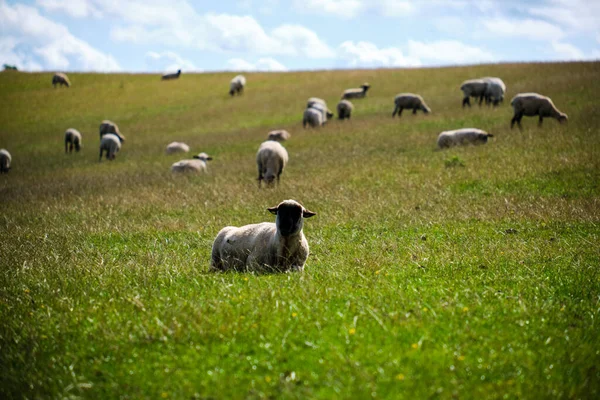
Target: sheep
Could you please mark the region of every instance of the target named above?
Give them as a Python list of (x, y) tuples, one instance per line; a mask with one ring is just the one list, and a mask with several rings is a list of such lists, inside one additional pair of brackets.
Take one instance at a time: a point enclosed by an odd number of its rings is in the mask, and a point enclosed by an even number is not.
[(169, 144), (168, 144), (165, 151), (167, 155), (168, 154), (181, 153), (186, 153), (190, 151), (190, 149), (188, 145), (184, 143), (180, 142), (173, 142)]
[(66, 74), (62, 73), (55, 73), (52, 80), (53, 87), (56, 87), (57, 83), (60, 86), (65, 85), (68, 89), (70, 86), (70, 82)]
[(309, 247), (308, 242), (303, 232), (303, 223), (305, 218), (309, 218), (317, 214), (302, 206), (299, 202), (292, 200), (284, 200), (276, 206), (266, 209), (277, 216), (275, 223), (266, 222), (238, 227), (228, 226), (220, 230), (213, 243), (211, 256), (210, 269), (214, 271), (226, 271), (230, 270), (252, 272), (280, 272), (297, 271), (302, 272), (309, 254)]
[(8, 173), (11, 168), (11, 164), (12, 158), (9, 152), (5, 149), (0, 149), (0, 173)]
[(493, 137), (493, 135), (479, 129), (473, 128), (465, 128), (461, 129), (441, 132), (438, 138), (437, 144), (440, 149), (447, 148), (458, 145), (475, 144), (483, 144), (487, 143), (489, 137)]
[(214, 159), (206, 153), (200, 153), (192, 157), (194, 158), (192, 159), (181, 160), (175, 163), (171, 167), (171, 172), (176, 173), (185, 173), (189, 172), (198, 173), (207, 173), (207, 161)]
[(368, 83), (364, 83), (364, 84), (359, 87), (361, 88), (354, 88), (345, 90), (340, 98), (343, 99), (364, 98), (370, 86)]
[(79, 152), (82, 145), (82, 137), (79, 131), (75, 129), (71, 128), (65, 131), (65, 153), (71, 153), (75, 147), (76, 152)]
[(111, 133), (116, 135), (119, 136), (119, 137), (121, 141), (125, 141), (125, 137), (121, 134), (117, 125), (113, 122), (109, 120), (103, 120), (99, 128), (99, 130), (100, 140), (106, 134)]
[(161, 80), (167, 80), (178, 79), (181, 74), (181, 69), (180, 69), (175, 73), (166, 74), (162, 75)]
[(306, 128), (307, 124), (312, 127), (318, 127), (324, 125), (323, 115), (321, 111), (313, 108), (308, 108), (304, 111), (303, 118), (303, 127)]
[(349, 101), (347, 100), (342, 100), (337, 104), (337, 108), (338, 118), (340, 120), (346, 119), (351, 119), (351, 114), (354, 108), (353, 104)]
[(288, 140), (291, 136), (291, 135), (288, 131), (284, 130), (275, 130), (268, 133), (267, 140), (271, 140), (281, 142)]
[(392, 117), (395, 117), (396, 113), (400, 117), (404, 108), (413, 110), (413, 115), (417, 115), (416, 114), (418, 110), (422, 110), (426, 114), (430, 113), (431, 109), (427, 106), (423, 99), (420, 95), (409, 93), (401, 93), (396, 96), (394, 100), (395, 107), (393, 112)]
[(324, 100), (320, 98), (312, 97), (308, 99), (306, 108), (313, 108), (319, 110), (322, 114), (324, 123), (330, 118), (331, 118), (335, 115), (328, 108), (326, 103), (325, 100)]
[(100, 142), (100, 146), (99, 161), (100, 162), (102, 158), (103, 151), (106, 151), (106, 160), (112, 160), (116, 157), (116, 153), (120, 151), (121, 145), (121, 137), (115, 134), (109, 133), (103, 136)]
[(486, 101), (486, 104), (493, 103), (494, 107), (498, 105), (498, 103), (503, 102), (506, 90), (506, 86), (503, 81), (499, 78), (495, 77), (485, 77), (481, 79), (488, 83), (484, 96)]
[(244, 88), (246, 84), (246, 78), (242, 75), (238, 75), (231, 80), (230, 85), (230, 89), (229, 93), (232, 97), (233, 96), (237, 93), (239, 95), (243, 94)]
[(539, 122), (538, 126), (542, 127), (543, 118), (548, 117), (555, 118), (561, 123), (568, 121), (568, 116), (557, 109), (550, 98), (536, 93), (522, 93), (517, 95), (510, 101), (514, 111), (514, 115), (511, 121), (511, 130), (516, 122), (518, 126), (521, 130), (521, 120), (523, 116), (539, 116)]
[(485, 96), (486, 91), (488, 86), (488, 82), (482, 79), (472, 79), (463, 82), (460, 88), (464, 95), (462, 104), (463, 108), (467, 105), (471, 107), (470, 101), (470, 97), (479, 98), (479, 104), (480, 106)]
[(271, 185), (276, 177), (278, 186), (279, 185), (280, 177), (289, 159), (287, 150), (278, 142), (269, 140), (262, 143), (259, 148), (256, 155), (256, 160), (258, 171), (258, 186), (261, 187), (262, 180), (265, 180), (267, 185)]

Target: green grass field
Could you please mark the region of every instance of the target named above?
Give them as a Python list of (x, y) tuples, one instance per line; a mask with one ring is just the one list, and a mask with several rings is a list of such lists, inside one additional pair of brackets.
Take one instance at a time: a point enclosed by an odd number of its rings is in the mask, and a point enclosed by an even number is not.
[[(185, 74), (177, 81), (161, 82), (157, 75), (69, 74), (72, 88), (52, 89), (51, 74), (0, 73), (0, 146), (12, 152), (13, 170), (0, 178), (0, 398), (315, 398), (548, 398), (591, 399), (600, 397), (600, 115), (598, 108), (600, 63), (493, 65), (451, 68), (247, 74), (248, 84), (243, 97), (230, 98), (227, 93), (232, 74)], [(312, 251), (303, 274), (262, 275), (208, 272), (212, 241), (221, 227), (275, 220), (266, 209), (292, 197), (317, 214), (303, 225)], [(257, 189), (255, 153), (269, 129), (286, 128), (293, 136), (285, 145), (291, 158), (277, 189)], [(356, 100), (351, 122), (332, 121), (320, 130), (301, 129), (301, 116), (308, 96), (323, 97), (333, 110), (342, 91), (368, 81), (372, 86), (366, 99)], [(540, 130), (536, 118), (523, 118), (523, 130), (510, 130), (512, 95), (531, 91), (548, 95), (570, 119), (566, 126), (548, 118)], [(461, 109), (461, 81), (480, 76), (500, 76), (509, 88), (502, 106)], [(195, 153), (203, 151), (213, 156), (208, 175), (172, 177), (169, 167), (183, 156), (164, 154), (165, 145), (174, 140), (187, 142)], [(435, 150), (440, 131), (475, 126), (496, 135), (487, 145)], [(127, 139), (115, 161), (98, 163), (98, 127), (102, 118), (115, 121)], [(419, 92), (434, 112), (391, 119), (395, 93)], [(63, 134), (70, 126), (82, 131), (84, 148), (79, 154), (64, 155)]]

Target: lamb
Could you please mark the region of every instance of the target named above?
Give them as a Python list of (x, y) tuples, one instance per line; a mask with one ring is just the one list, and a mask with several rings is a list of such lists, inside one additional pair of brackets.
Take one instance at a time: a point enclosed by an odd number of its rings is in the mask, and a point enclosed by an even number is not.
[(288, 161), (288, 154), (286, 150), (279, 142), (269, 140), (262, 143), (257, 151), (256, 160), (258, 171), (258, 186), (261, 187), (261, 181), (264, 179), (267, 185), (271, 185), (276, 177), (278, 185), (280, 180), (280, 176), (284, 169)]
[(190, 149), (188, 145), (184, 143), (180, 142), (173, 142), (169, 144), (168, 144), (165, 151), (167, 155), (168, 154), (181, 153), (186, 153), (190, 151)]
[(368, 83), (364, 83), (364, 84), (359, 87), (361, 88), (354, 88), (345, 90), (340, 98), (343, 99), (364, 98), (370, 86)]
[(82, 146), (82, 137), (79, 131), (75, 129), (71, 128), (65, 131), (65, 153), (72, 153), (74, 147), (77, 153)]
[(460, 88), (464, 95), (462, 106), (469, 105), (467, 106), (471, 107), (470, 101), (470, 97), (479, 98), (479, 104), (480, 106), (485, 96), (486, 91), (488, 86), (488, 82), (482, 79), (471, 79), (463, 82)]
[(229, 94), (232, 96), (237, 93), (239, 96), (243, 93), (245, 85), (246, 85), (246, 78), (242, 75), (238, 75), (231, 80), (230, 85), (230, 89)]
[(11, 164), (12, 158), (9, 152), (5, 149), (0, 149), (0, 173), (8, 173), (11, 168)]
[(488, 83), (484, 96), (486, 101), (486, 104), (493, 103), (494, 107), (498, 105), (498, 103), (503, 102), (506, 90), (506, 86), (503, 81), (499, 78), (495, 77), (485, 77), (481, 79)]
[(318, 127), (324, 125), (324, 121), (322, 112), (316, 109), (312, 108), (308, 108), (304, 111), (303, 118), (303, 127), (306, 128), (307, 124), (312, 127)]
[(413, 110), (413, 115), (417, 115), (416, 114), (418, 110), (422, 110), (426, 114), (430, 113), (431, 109), (427, 106), (423, 99), (420, 95), (409, 93), (401, 93), (396, 96), (394, 100), (395, 107), (393, 112), (392, 117), (395, 117), (396, 113), (400, 117), (404, 108)]
[(52, 80), (53, 87), (56, 87), (57, 83), (60, 86), (64, 85), (68, 87), (70, 87), (70, 82), (66, 74), (62, 73), (55, 73)]
[(181, 69), (180, 69), (175, 73), (166, 74), (162, 75), (161, 80), (167, 80), (178, 79), (181, 74)]
[(523, 116), (539, 116), (539, 122), (538, 126), (542, 127), (543, 118), (548, 117), (555, 118), (561, 123), (568, 121), (568, 116), (557, 109), (550, 98), (536, 93), (522, 93), (515, 96), (511, 101), (511, 105), (514, 111), (514, 115), (511, 121), (511, 130), (516, 122), (518, 126), (521, 130), (521, 120)]
[(194, 173), (207, 173), (207, 161), (214, 159), (206, 153), (200, 153), (194, 156), (193, 159), (182, 160), (175, 163), (171, 166), (171, 172), (176, 173), (185, 173), (189, 172)]
[(276, 206), (266, 209), (277, 216), (275, 223), (266, 222), (238, 227), (228, 226), (220, 230), (213, 242), (210, 269), (216, 271), (226, 271), (231, 270), (251, 272), (274, 272), (303, 271), (309, 252), (308, 242), (303, 232), (303, 223), (305, 218), (309, 218), (317, 214), (305, 208), (298, 202), (294, 200), (284, 200)]
[(119, 137), (121, 141), (125, 141), (125, 137), (121, 134), (118, 127), (114, 122), (107, 120), (103, 120), (99, 128), (99, 130), (100, 140), (106, 134), (111, 133), (116, 135)]
[(112, 133), (108, 133), (103, 136), (100, 142), (100, 146), (99, 161), (101, 161), (102, 157), (103, 151), (106, 151), (106, 160), (112, 160), (116, 157), (116, 153), (120, 151), (121, 145), (121, 137), (117, 135)]
[(282, 142), (288, 140), (291, 136), (291, 135), (288, 131), (284, 130), (275, 130), (268, 133), (268, 135), (267, 140), (271, 140), (279, 142)]
[(479, 129), (473, 128), (465, 128), (461, 129), (441, 132), (438, 138), (437, 144), (440, 149), (447, 148), (458, 145), (477, 144), (483, 144), (487, 143), (489, 137), (493, 137), (493, 135)]
[(354, 108), (353, 104), (349, 101), (347, 100), (342, 100), (337, 104), (337, 108), (338, 118), (340, 120), (346, 119), (351, 119), (351, 114)]

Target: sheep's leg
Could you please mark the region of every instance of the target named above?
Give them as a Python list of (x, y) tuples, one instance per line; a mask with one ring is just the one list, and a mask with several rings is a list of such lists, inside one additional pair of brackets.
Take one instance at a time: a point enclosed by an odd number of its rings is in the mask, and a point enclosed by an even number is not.
[(417, 113), (418, 108), (413, 108), (413, 110), (412, 114), (414, 115), (418, 114)]
[(482, 95), (481, 95), (479, 99), (479, 101), (478, 105), (481, 106), (484, 98), (486, 96)]
[(399, 107), (396, 105), (393, 111), (392, 116), (392, 117), (396, 117), (395, 116), (398, 112), (399, 111)]
[(538, 126), (541, 127), (543, 122), (543, 117), (541, 114), (539, 117), (539, 121)]
[(403, 110), (403, 107), (399, 107), (398, 116), (398, 117), (402, 117), (401, 116)]
[(471, 106), (470, 101), (470, 97), (467, 96), (463, 98), (462, 106), (464, 109), (465, 105), (468, 105), (470, 108)]
[(101, 147), (99, 157), (99, 162), (101, 162), (103, 151)]
[(68, 151), (68, 143), (69, 142), (65, 141), (65, 153), (69, 152)]

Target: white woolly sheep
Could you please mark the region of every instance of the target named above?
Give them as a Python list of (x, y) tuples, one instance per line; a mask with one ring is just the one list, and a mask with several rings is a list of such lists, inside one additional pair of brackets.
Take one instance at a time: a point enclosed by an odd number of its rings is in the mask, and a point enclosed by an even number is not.
[(330, 118), (331, 118), (335, 115), (328, 108), (326, 103), (325, 100), (324, 100), (320, 98), (312, 97), (308, 99), (306, 108), (314, 108), (320, 111), (323, 115), (323, 119), (324, 123)]
[(488, 86), (488, 82), (482, 79), (472, 79), (463, 82), (460, 88), (464, 95), (462, 104), (463, 108), (467, 105), (471, 107), (470, 101), (470, 97), (479, 98), (479, 106), (485, 97), (485, 94)]
[(65, 153), (69, 152), (70, 154), (75, 147), (75, 152), (79, 152), (82, 145), (82, 137), (79, 131), (75, 129), (71, 128), (65, 131)]
[(486, 104), (493, 103), (494, 106), (496, 106), (501, 102), (503, 102), (506, 91), (506, 86), (503, 81), (499, 78), (495, 77), (485, 77), (481, 79), (488, 83), (484, 96), (486, 101)]
[(473, 128), (466, 128), (455, 130), (442, 132), (438, 137), (437, 145), (441, 149), (459, 145), (475, 144), (483, 144), (487, 143), (489, 137), (493, 137), (493, 135), (479, 129)]
[(175, 73), (166, 74), (162, 75), (161, 80), (167, 80), (178, 79), (181, 74), (181, 69), (180, 69)]
[(304, 111), (303, 118), (303, 127), (306, 128), (307, 124), (312, 127), (319, 127), (324, 125), (323, 114), (322, 112), (316, 109), (312, 108), (308, 108)]
[(256, 155), (256, 160), (258, 171), (258, 186), (261, 187), (261, 181), (264, 179), (267, 185), (271, 185), (276, 178), (277, 182), (279, 185), (280, 177), (289, 159), (287, 150), (278, 142), (269, 140), (262, 143), (259, 148)]
[(100, 139), (106, 134), (111, 133), (117, 135), (120, 139), (121, 141), (125, 141), (125, 137), (121, 134), (117, 125), (113, 122), (109, 120), (103, 120), (99, 127), (99, 131)]
[(236, 93), (240, 95), (243, 93), (245, 85), (246, 85), (246, 78), (242, 75), (238, 75), (231, 80), (230, 85), (230, 89), (229, 94), (233, 97)]
[(268, 133), (267, 140), (271, 140), (281, 142), (285, 141), (290, 139), (291, 135), (288, 131), (284, 130), (275, 130)]
[(168, 154), (181, 153), (186, 153), (190, 151), (190, 149), (188, 145), (184, 143), (180, 142), (173, 142), (169, 144), (168, 144), (165, 151), (167, 155)]
[(364, 84), (359, 87), (361, 88), (356, 88), (348, 89), (344, 91), (341, 97), (341, 99), (347, 99), (364, 98), (370, 86), (368, 83), (364, 83)]
[(12, 158), (9, 152), (5, 149), (0, 149), (0, 173), (8, 173), (11, 168), (11, 164)]
[(70, 87), (70, 82), (66, 74), (62, 73), (55, 73), (52, 80), (53, 87), (56, 87), (57, 83), (60, 86), (64, 85), (68, 87)]
[(392, 116), (393, 118), (397, 113), (400, 118), (402, 113), (403, 109), (412, 109), (415, 116), (418, 110), (422, 110), (426, 114), (430, 113), (431, 109), (427, 106), (423, 99), (420, 95), (409, 93), (401, 93), (396, 96), (394, 100), (395, 107)]
[(511, 101), (511, 105), (514, 111), (514, 115), (511, 121), (511, 130), (516, 122), (521, 130), (521, 120), (523, 116), (539, 116), (539, 122), (538, 126), (542, 126), (543, 118), (545, 117), (549, 117), (557, 119), (561, 123), (568, 121), (568, 116), (557, 109), (550, 98), (536, 93), (522, 93), (515, 96)]
[(275, 206), (267, 209), (271, 213), (277, 215), (275, 223), (266, 222), (238, 227), (229, 226), (220, 230), (213, 243), (210, 267), (216, 271), (224, 271), (233, 270), (251, 272), (274, 272), (303, 271), (309, 252), (308, 242), (302, 230), (304, 219), (312, 217), (315, 213), (305, 208), (295, 200), (286, 200)]
[(338, 118), (340, 120), (346, 119), (350, 119), (351, 117), (352, 112), (354, 108), (353, 104), (350, 101), (346, 100), (342, 100), (337, 104), (337, 108)]
[(179, 161), (175, 163), (171, 166), (171, 171), (174, 173), (188, 173), (186, 172), (199, 173), (201, 172), (206, 173), (207, 171), (207, 161), (214, 159), (205, 153), (200, 153), (192, 158), (194, 159), (188, 159)]
[(120, 151), (121, 145), (121, 137), (115, 134), (109, 133), (103, 136), (100, 142), (100, 146), (99, 161), (101, 161), (103, 152), (104, 150), (106, 153), (106, 160), (112, 160), (116, 157), (116, 153)]

